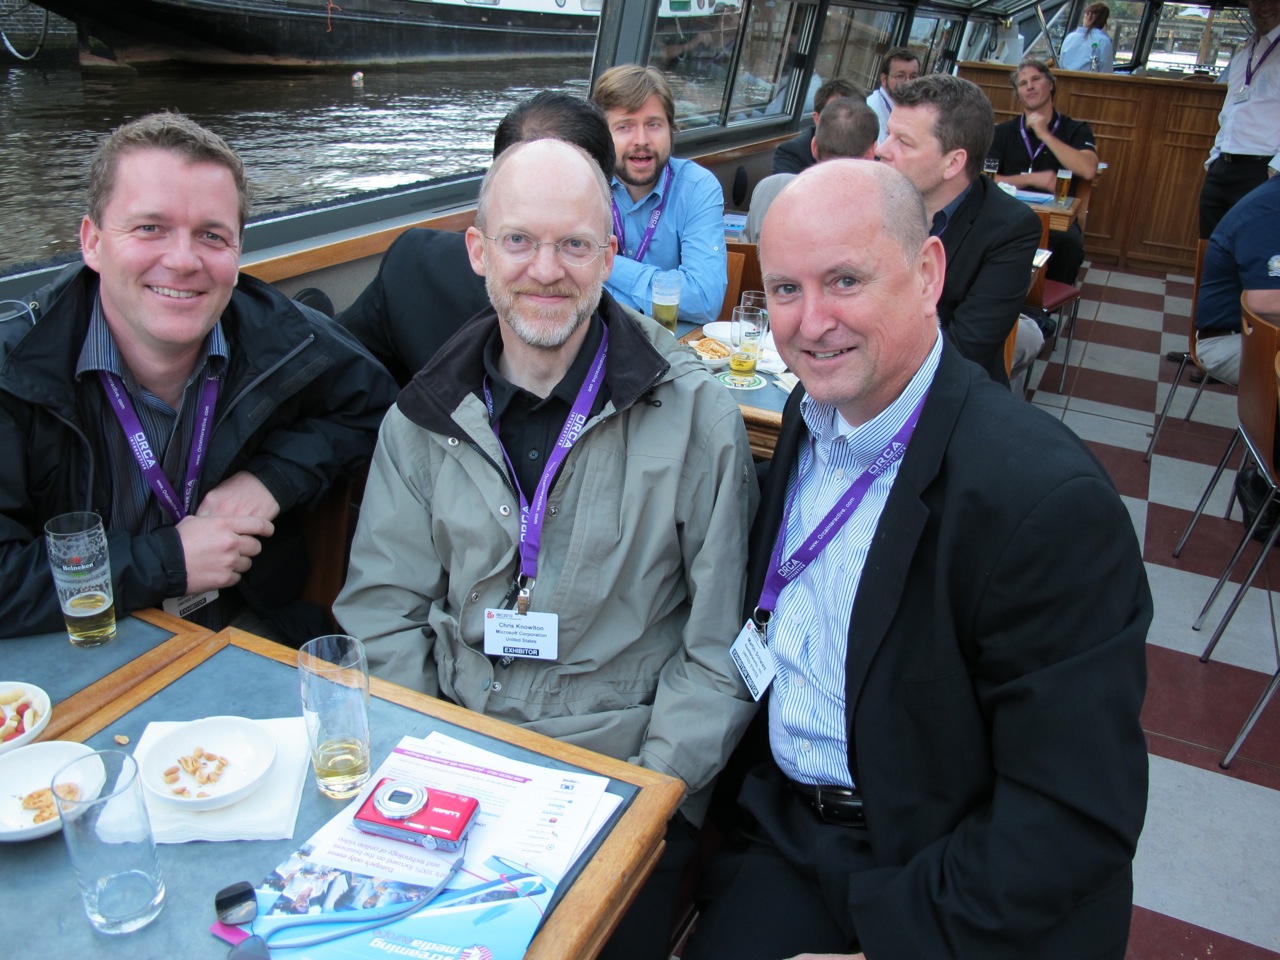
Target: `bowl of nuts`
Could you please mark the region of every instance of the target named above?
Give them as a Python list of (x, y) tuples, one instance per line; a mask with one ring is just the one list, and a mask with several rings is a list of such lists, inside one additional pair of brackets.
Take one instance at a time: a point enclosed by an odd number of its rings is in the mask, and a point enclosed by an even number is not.
[(18, 682), (0, 682), (0, 754), (16, 749), (32, 741), (48, 724), (51, 712), (49, 695), (43, 690), (33, 684)]
[[(83, 744), (67, 741), (48, 741), (26, 746), (0, 757), (0, 838), (0, 842), (16, 842), (46, 836), (61, 829), (61, 823), (50, 786), (55, 773), (73, 760), (93, 752), (91, 748)], [(80, 799), (93, 799), (101, 788), (100, 782), (86, 782), (79, 785)], [(59, 784), (60, 789), (66, 789), (69, 785)]]
[(730, 347), (720, 340), (710, 337), (704, 337), (703, 339), (695, 341), (690, 344), (704, 364), (711, 369), (719, 369), (727, 364), (731, 351)]
[(251, 794), (263, 781), (272, 768), (276, 753), (275, 739), (265, 727), (247, 718), (224, 716), (192, 721), (170, 731), (150, 746), (140, 764), (143, 785), (155, 798), (188, 810), (212, 810), (228, 806)]

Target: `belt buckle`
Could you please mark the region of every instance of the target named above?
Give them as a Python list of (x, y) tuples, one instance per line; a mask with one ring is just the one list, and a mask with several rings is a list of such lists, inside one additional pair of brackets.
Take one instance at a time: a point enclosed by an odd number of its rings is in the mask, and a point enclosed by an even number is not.
[(860, 803), (857, 815), (848, 817), (839, 815), (837, 805), (824, 803), (824, 793), (832, 797), (839, 796), (852, 802), (858, 800), (854, 792), (837, 793), (837, 789), (827, 788), (824, 792), (822, 788), (815, 788), (815, 809), (819, 816), (824, 822), (846, 826), (865, 826), (865, 817), (862, 812)]

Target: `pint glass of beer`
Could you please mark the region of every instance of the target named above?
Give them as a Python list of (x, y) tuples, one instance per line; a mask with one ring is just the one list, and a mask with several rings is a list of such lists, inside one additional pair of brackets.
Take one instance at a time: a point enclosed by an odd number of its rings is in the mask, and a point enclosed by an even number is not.
[(768, 322), (767, 314), (758, 307), (740, 306), (733, 308), (731, 318), (731, 338), (733, 349), (729, 359), (730, 378), (749, 386), (754, 379), (757, 364), (767, 330)]
[(342, 799), (354, 796), (370, 777), (370, 736), (368, 716), (369, 682), (367, 659), (363, 645), (358, 639), (345, 635), (328, 635), (308, 641), (298, 650), (298, 664), (303, 714), (308, 734), (316, 783), (320, 791), (328, 797)]
[(96, 646), (115, 638), (116, 632), (110, 564), (106, 537), (101, 517), (93, 512), (74, 512), (54, 517), (45, 524), (47, 551), (55, 585), (71, 643), (82, 648)]
[(674, 335), (677, 329), (678, 310), (681, 290), (681, 274), (677, 271), (661, 271), (654, 275), (652, 286), (652, 316)]
[(1072, 179), (1072, 172), (1068, 169), (1063, 168), (1058, 170), (1057, 175), (1055, 195), (1055, 200), (1060, 204), (1065, 204), (1068, 198), (1068, 194)]

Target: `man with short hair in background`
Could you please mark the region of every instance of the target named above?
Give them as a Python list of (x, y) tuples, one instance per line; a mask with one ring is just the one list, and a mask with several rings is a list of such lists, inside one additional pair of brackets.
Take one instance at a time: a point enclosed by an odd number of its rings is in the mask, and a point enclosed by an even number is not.
[(1016, 323), (1019, 328), (1013, 371), (1018, 372), (1033, 360), (1043, 343), (1043, 335), (1034, 321), (1018, 319), (1032, 278), (1032, 264), (1041, 232), (1039, 218), (1024, 204), (1003, 192), (981, 172), (993, 130), (993, 111), (983, 91), (971, 82), (951, 75), (935, 74), (899, 86), (897, 93), (898, 104), (890, 118), (890, 136), (878, 149), (879, 158), (905, 175), (923, 196), (933, 235), (941, 237), (945, 255), (945, 282), (936, 308), (942, 328), (961, 355), (981, 365), (997, 383), (1009, 383), (1004, 362), (1004, 343)]
[(918, 78), (920, 74), (919, 60), (916, 54), (906, 47), (897, 47), (888, 51), (883, 60), (879, 76), (879, 84), (866, 98), (867, 105), (872, 108), (879, 120), (878, 142), (883, 142), (888, 135), (888, 121), (895, 106), (894, 95), (900, 85)]
[(655, 68), (631, 64), (613, 67), (598, 78), (591, 98), (604, 114), (613, 138), (616, 158), (612, 187), (612, 231), (618, 241), (618, 253), (605, 287), (618, 302), (647, 314), (652, 308), (652, 286), (656, 273), (679, 271), (681, 284), (679, 319), (703, 324), (717, 319), (728, 287), (722, 190), (715, 176), (694, 162), (672, 157), (675, 122), (674, 98), (665, 77)]
[[(356, 300), (335, 319), (353, 333), (388, 369), (402, 387), (467, 320), (490, 306), (482, 278), (472, 272), (463, 232), (414, 227), (401, 234), (384, 253), (377, 274)], [(587, 100), (565, 93), (544, 91), (518, 103), (500, 122), (494, 134), (493, 157), (516, 143), (543, 138), (561, 139), (583, 148), (609, 177), (615, 164), (612, 137), (599, 110)]]
[[(862, 101), (851, 97), (841, 97), (829, 101), (821, 112), (815, 133), (810, 143), (810, 151), (816, 162), (839, 158), (874, 160), (878, 130), (878, 121), (873, 111)], [(760, 225), (769, 206), (784, 187), (795, 178), (796, 173), (776, 173), (759, 182), (752, 194), (744, 237), (750, 244), (758, 241)]]
[(0, 635), (14, 636), (60, 630), (64, 623), (49, 573), (43, 524), (62, 512), (91, 510), (101, 514), (107, 534), (116, 614), (154, 606), (215, 629), (237, 622), (296, 644), (329, 629), (327, 612), (298, 600), (308, 565), (298, 516), (368, 462), (383, 414), (394, 398), (394, 384), (383, 368), (340, 326), (238, 269), (250, 195), (242, 160), (222, 139), (181, 114), (157, 113), (124, 124), (103, 140), (90, 167), (88, 209), (79, 233), (84, 263), (67, 267), (52, 284), (24, 298), (31, 312), (0, 325), (0, 603)]
[(755, 473), (740, 411), (733, 399), (662, 326), (624, 312), (603, 286), (617, 258), (610, 228), (610, 189), (601, 171), (578, 148), (554, 139), (511, 147), (496, 159), (482, 185), (475, 225), (466, 232), (472, 268), (484, 278), (492, 306), (450, 340), (401, 394), (384, 422), (363, 500), (346, 583), (334, 610), (345, 630), (364, 639), (372, 674), (528, 729), (680, 778), (690, 793), (668, 829), (665, 857), (609, 943), (605, 957), (665, 958), (678, 879), (691, 856), (710, 788), (755, 709), (728, 651), (742, 594), (746, 535), (756, 500)]
[(1280, 177), (1272, 177), (1239, 201), (1219, 223), (1210, 240), (1206, 251), (1195, 311), (1198, 359), (1209, 375), (1223, 382), (1235, 385), (1239, 382), (1241, 347), (1242, 294), (1250, 310), (1272, 323), (1280, 324)]
[[(1010, 80), (1023, 111), (1022, 115), (996, 125), (988, 156), (998, 161), (997, 181), (1011, 184), (1018, 188), (1055, 193), (1059, 169), (1069, 170), (1072, 176), (1071, 195), (1075, 195), (1077, 180), (1094, 180), (1099, 163), (1090, 126), (1057, 111), (1053, 101), (1057, 82), (1045, 61), (1026, 59), (1011, 73)], [(1051, 254), (1045, 277), (1074, 286), (1084, 259), (1083, 234), (1078, 222), (1073, 222), (1067, 231), (1050, 231), (1049, 246)]]
[(789, 140), (778, 146), (774, 152), (771, 171), (773, 175), (788, 173), (795, 174), (813, 165), (815, 161), (812, 145), (821, 111), (834, 99), (854, 96), (855, 90), (853, 84), (843, 78), (836, 78), (822, 84), (815, 93), (812, 123)]

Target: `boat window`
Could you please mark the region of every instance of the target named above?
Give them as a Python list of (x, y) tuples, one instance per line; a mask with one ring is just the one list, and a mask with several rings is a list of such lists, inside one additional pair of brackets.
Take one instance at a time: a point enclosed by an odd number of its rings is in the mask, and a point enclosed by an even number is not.
[(921, 74), (950, 72), (954, 65), (964, 24), (962, 18), (925, 14), (919, 14), (912, 21), (910, 36), (907, 45), (919, 58)]
[(1242, 9), (1213, 10), (1207, 7), (1178, 4), (1165, 4), (1161, 9), (1154, 40), (1147, 59), (1147, 69), (1150, 74), (1162, 73), (1185, 76), (1217, 77), (1225, 71), (1234, 53), (1247, 42), (1252, 32), (1247, 12)]
[[(800, 92), (803, 64), (813, 30), (813, 4), (772, 0), (745, 0), (741, 3), (717, 2), (708, 10), (695, 0), (670, 0), (658, 17), (648, 63), (662, 70), (671, 82), (676, 101), (678, 122), (685, 128), (775, 116), (791, 116), (795, 99), (803, 93), (805, 110), (812, 112), (812, 95), (822, 80), (816, 77)], [(679, 7), (694, 8), (683, 12)]]
[(871, 92), (878, 83), (878, 75), (884, 54), (894, 46), (893, 40), (900, 34), (904, 16), (901, 12), (879, 8), (857, 8), (832, 5), (829, 9), (819, 45), (816, 69), (823, 81), (837, 77), (849, 80), (865, 93)]

